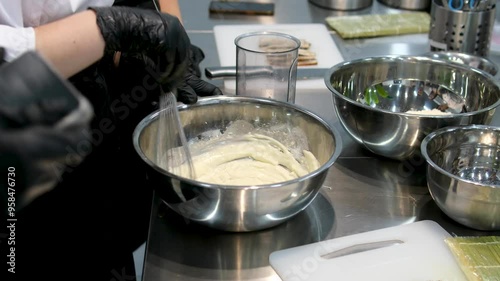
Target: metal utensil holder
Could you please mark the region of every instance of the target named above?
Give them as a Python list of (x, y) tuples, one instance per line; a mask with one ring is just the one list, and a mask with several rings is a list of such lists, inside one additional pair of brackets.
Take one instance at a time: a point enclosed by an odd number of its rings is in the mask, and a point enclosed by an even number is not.
[(431, 7), (431, 22), (429, 34), (430, 51), (453, 51), (467, 53), (484, 57), (488, 57), (493, 27), (495, 22), (495, 5), (488, 6), (486, 9), (476, 10), (454, 10), (444, 5), (447, 1), (437, 0), (433, 0)]

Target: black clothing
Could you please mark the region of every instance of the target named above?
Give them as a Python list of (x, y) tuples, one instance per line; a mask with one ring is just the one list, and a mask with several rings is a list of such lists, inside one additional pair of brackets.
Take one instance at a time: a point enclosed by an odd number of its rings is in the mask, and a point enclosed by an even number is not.
[(135, 280), (135, 273), (132, 253), (139, 246), (146, 241), (152, 200), (152, 190), (147, 183), (142, 160), (136, 154), (132, 144), (132, 133), (138, 122), (148, 114), (155, 110), (160, 87), (150, 87), (146, 90), (142, 83), (150, 73), (136, 61), (124, 61), (117, 70), (111, 63), (111, 56), (107, 57), (69, 80), (93, 103), (95, 116), (92, 121), (88, 137), (80, 146), (89, 148), (89, 153), (79, 166), (67, 168), (61, 180), (53, 190), (41, 196), (20, 212), (18, 216), (19, 253), (18, 272), (44, 280), (84, 280)]

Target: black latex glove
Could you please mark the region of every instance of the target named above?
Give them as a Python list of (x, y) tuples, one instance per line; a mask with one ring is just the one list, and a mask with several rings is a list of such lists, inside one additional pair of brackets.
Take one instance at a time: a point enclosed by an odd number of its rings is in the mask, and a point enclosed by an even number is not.
[(203, 51), (195, 45), (191, 45), (189, 51), (189, 58), (188, 69), (184, 77), (184, 81), (178, 88), (178, 100), (186, 104), (192, 104), (197, 102), (198, 96), (207, 96), (222, 95), (222, 91), (214, 85), (201, 79), (201, 73), (199, 65), (201, 61), (205, 58)]
[(189, 56), (188, 52), (190, 44), (189, 38), (178, 18), (168, 14), (160, 13), (153, 10), (127, 7), (113, 6), (111, 7), (90, 7), (95, 11), (97, 18), (97, 24), (102, 34), (106, 44), (105, 51), (117, 51), (143, 57), (147, 65), (155, 67), (154, 74), (156, 80), (162, 85), (167, 85), (167, 88), (176, 87), (182, 82), (189, 62)]
[(15, 170), (16, 191), (19, 201), (16, 201), (16, 207), (22, 207), (35, 197), (55, 186), (62, 174), (70, 167), (75, 168), (89, 152), (88, 128), (93, 114), (91, 105), (74, 87), (55, 73), (35, 52), (29, 52), (9, 63), (5, 63), (0, 66), (0, 167), (4, 172), (11, 168)]

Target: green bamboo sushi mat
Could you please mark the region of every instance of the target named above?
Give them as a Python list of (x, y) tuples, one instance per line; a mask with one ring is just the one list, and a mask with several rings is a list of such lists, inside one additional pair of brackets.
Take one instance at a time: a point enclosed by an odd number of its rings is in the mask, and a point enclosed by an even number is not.
[(327, 24), (339, 34), (343, 39), (396, 35), (416, 33), (428, 33), (430, 28), (430, 15), (425, 12), (406, 12), (395, 14), (347, 16), (335, 17), (327, 17), (326, 20)]
[(500, 281), (500, 236), (485, 236), (483, 237), (457, 237), (447, 238), (445, 241), (454, 255), (462, 270), (470, 281)]

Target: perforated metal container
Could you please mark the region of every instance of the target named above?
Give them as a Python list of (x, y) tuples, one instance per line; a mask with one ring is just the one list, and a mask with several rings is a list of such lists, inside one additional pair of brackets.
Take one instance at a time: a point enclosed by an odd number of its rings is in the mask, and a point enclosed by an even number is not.
[(457, 51), (487, 57), (489, 53), (490, 44), (492, 32), (495, 20), (495, 5), (490, 6), (483, 10), (453, 10), (447, 7), (443, 6), (443, 1), (439, 0), (433, 0), (431, 7), (431, 22), (429, 36), (430, 47), (431, 51)]

